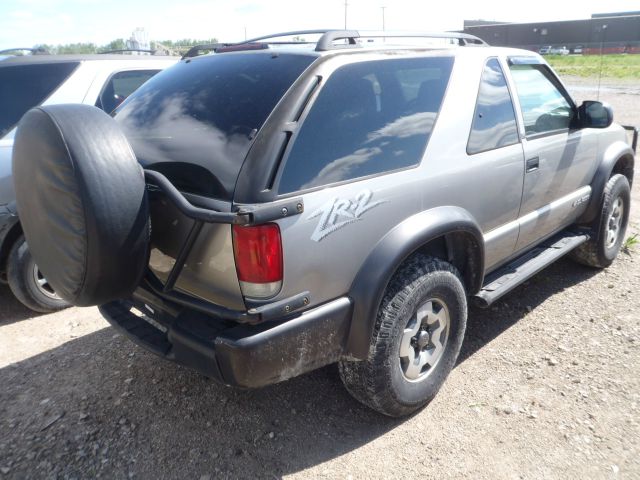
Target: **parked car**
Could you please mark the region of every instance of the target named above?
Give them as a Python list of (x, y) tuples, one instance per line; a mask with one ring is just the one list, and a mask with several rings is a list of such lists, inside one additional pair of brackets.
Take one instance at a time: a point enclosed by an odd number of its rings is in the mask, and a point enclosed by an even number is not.
[(573, 46), (572, 53), (575, 54), (583, 54), (583, 47), (582, 45), (578, 45), (574, 47)]
[(549, 48), (548, 54), (557, 55), (569, 55), (570, 51), (564, 46), (560, 47), (554, 47), (550, 49)]
[(34, 258), (61, 297), (76, 305), (95, 305), (115, 328), (152, 352), (233, 386), (256, 387), (278, 382), (337, 361), (346, 389), (358, 400), (385, 415), (408, 415), (432, 399), (455, 364), (465, 333), (468, 301), (487, 307), (564, 254), (598, 269), (610, 265), (620, 250), (629, 216), (635, 154), (608, 106), (593, 100), (576, 105), (555, 73), (538, 54), (522, 50), (490, 47), (468, 34), (442, 34), (460, 47), (403, 45), (402, 34), (383, 33), (388, 43), (368, 43), (355, 31), (324, 31), (316, 44), (292, 48), (272, 37), (255, 39), (226, 53), (188, 58), (152, 78), (119, 107), (114, 118), (85, 106), (46, 106), (30, 110), (19, 124), (13, 161), (18, 208)]
[(539, 49), (539, 53), (540, 55), (544, 55), (549, 54), (551, 49), (552, 49), (552, 46), (544, 46)]
[(11, 158), (16, 125), (24, 113), (32, 107), (65, 103), (79, 103), (96, 106), (109, 113), (140, 85), (164, 68), (176, 62), (178, 58), (131, 55), (47, 55), (37, 50), (35, 55), (15, 56), (4, 59), (0, 65), (0, 281), (8, 283), (15, 296), (27, 307), (40, 312), (50, 312), (69, 305), (56, 294), (32, 259), (22, 233), (22, 227), (15, 208), (15, 198), (11, 170)]

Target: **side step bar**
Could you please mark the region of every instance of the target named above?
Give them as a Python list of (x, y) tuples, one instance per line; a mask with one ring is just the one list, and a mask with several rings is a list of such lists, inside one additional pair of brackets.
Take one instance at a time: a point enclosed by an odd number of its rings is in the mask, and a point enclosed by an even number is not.
[(478, 294), (474, 296), (475, 303), (482, 308), (488, 307), (498, 299), (558, 259), (589, 239), (589, 235), (585, 233), (563, 232), (555, 236), (508, 264), (489, 274), (485, 280), (485, 284)]

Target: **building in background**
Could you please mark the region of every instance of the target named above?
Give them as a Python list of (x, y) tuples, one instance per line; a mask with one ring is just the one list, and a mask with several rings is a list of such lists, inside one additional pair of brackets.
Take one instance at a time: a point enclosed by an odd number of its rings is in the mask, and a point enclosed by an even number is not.
[(526, 49), (538, 52), (542, 49), (545, 53), (550, 47), (556, 49), (565, 47), (572, 53), (592, 54), (629, 53), (640, 53), (640, 11), (632, 12), (595, 14), (589, 19), (580, 20), (521, 23), (490, 22), (481, 20), (464, 20), (464, 32), (478, 36), (491, 45), (498, 46), (506, 46)]
[[(151, 50), (151, 46), (148, 33), (144, 28), (137, 28), (133, 31), (129, 40), (127, 40), (127, 48), (133, 50)], [(137, 52), (140, 54), (144, 54), (144, 52)]]

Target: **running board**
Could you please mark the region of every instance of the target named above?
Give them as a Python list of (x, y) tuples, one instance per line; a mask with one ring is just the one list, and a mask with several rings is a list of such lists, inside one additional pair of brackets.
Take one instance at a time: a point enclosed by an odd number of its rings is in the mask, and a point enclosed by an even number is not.
[(590, 238), (588, 234), (572, 232), (564, 232), (551, 238), (511, 262), (488, 275), (485, 279), (485, 284), (478, 294), (474, 296), (475, 303), (480, 307), (485, 308), (510, 291), (536, 274), (540, 271)]

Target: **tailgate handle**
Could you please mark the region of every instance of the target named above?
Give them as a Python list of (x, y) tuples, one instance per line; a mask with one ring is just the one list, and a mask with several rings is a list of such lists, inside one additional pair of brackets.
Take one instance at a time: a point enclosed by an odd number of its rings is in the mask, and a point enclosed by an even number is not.
[(535, 157), (531, 158), (526, 161), (526, 172), (529, 173), (535, 171), (539, 169), (539, 157)]

